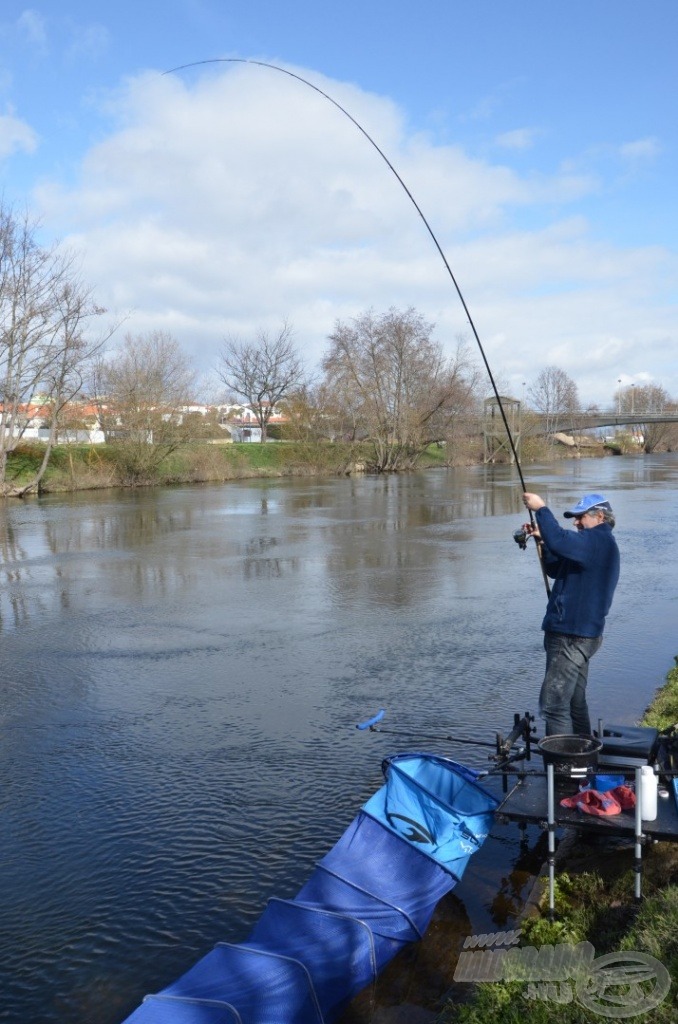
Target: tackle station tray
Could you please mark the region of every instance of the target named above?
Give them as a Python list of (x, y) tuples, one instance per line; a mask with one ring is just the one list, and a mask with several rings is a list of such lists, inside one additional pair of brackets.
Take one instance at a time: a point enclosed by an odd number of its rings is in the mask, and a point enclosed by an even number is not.
[[(530, 823), (545, 823), (547, 818), (547, 780), (544, 774), (519, 775), (517, 781), (497, 809), (496, 816), (512, 821)], [(564, 783), (556, 779), (555, 788), (555, 824), (611, 834), (635, 835), (635, 814), (633, 810), (607, 816), (593, 816), (572, 808), (560, 807), (560, 800), (577, 792), (577, 785), (569, 781)], [(665, 798), (657, 798), (657, 818), (652, 821), (642, 821), (642, 834), (651, 839), (670, 841), (678, 841), (678, 813), (672, 792)]]
[[(636, 769), (653, 762), (657, 756), (658, 730), (649, 728), (611, 725), (604, 728), (600, 722), (598, 734), (603, 744), (595, 772), (623, 776), (625, 784), (633, 786)], [(531, 769), (518, 770), (513, 785), (497, 809), (497, 817), (524, 823), (546, 823), (548, 812), (548, 791), (546, 774), (536, 766)], [(579, 780), (564, 778), (556, 774), (554, 781), (554, 824), (603, 833), (636, 835), (636, 818), (635, 809), (611, 815), (590, 815), (575, 808), (561, 807), (560, 801), (577, 793), (580, 784)], [(657, 798), (657, 817), (652, 820), (641, 820), (641, 834), (652, 840), (678, 841), (678, 812), (672, 788)], [(588, 779), (590, 787), (595, 789), (595, 776)]]

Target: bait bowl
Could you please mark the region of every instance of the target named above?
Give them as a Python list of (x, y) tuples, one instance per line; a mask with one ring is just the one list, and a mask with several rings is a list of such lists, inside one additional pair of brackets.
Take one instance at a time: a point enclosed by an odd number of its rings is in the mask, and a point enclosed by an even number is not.
[(539, 741), (538, 748), (542, 756), (545, 766), (552, 763), (556, 777), (568, 779), (585, 779), (589, 771), (596, 768), (598, 761), (598, 755), (603, 745), (602, 741), (592, 736), (559, 734), (548, 736)]

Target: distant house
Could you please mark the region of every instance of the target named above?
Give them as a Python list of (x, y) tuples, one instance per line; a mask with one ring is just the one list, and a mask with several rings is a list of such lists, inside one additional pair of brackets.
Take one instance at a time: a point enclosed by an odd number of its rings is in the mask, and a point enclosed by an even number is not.
[[(57, 443), (82, 443), (93, 444), (102, 443), (105, 439), (99, 420), (98, 409), (90, 403), (74, 401), (65, 405), (59, 415), (56, 437)], [(49, 441), (52, 416), (52, 406), (48, 403), (37, 398), (33, 401), (21, 405), (7, 414), (0, 404), (0, 422), (6, 431), (14, 437), (29, 441)]]
[(227, 425), (230, 431), (233, 442), (261, 442), (261, 428), (256, 424), (236, 424), (232, 423)]
[[(261, 430), (256, 413), (251, 406), (240, 404), (219, 405), (219, 422), (230, 430), (233, 442), (261, 442)], [(272, 414), (268, 421), (269, 426), (283, 424), (290, 421), (287, 416), (274, 407)]]
[(24, 438), (34, 440), (47, 440), (49, 436), (48, 426), (51, 418), (52, 408), (38, 397), (34, 401), (6, 408), (0, 404), (0, 423), (4, 432), (15, 438)]
[(97, 405), (88, 401), (74, 401), (67, 404), (62, 410), (59, 419), (57, 438), (58, 443), (69, 443), (100, 444), (105, 442), (106, 438), (100, 419), (101, 411)]
[[(87, 400), (72, 400), (60, 410), (56, 439), (57, 443), (101, 444), (119, 432), (120, 419), (104, 406), (100, 406)], [(174, 412), (164, 414), (162, 418), (171, 419), (180, 425), (187, 417), (198, 416), (206, 419), (216, 413), (216, 420), (224, 435), (223, 439), (235, 442), (260, 442), (262, 433), (256, 414), (251, 406), (240, 404), (209, 406), (195, 403), (185, 406)], [(24, 404), (17, 409), (5, 412), (0, 403), (0, 426), (17, 438), (45, 442), (49, 440), (52, 408), (48, 402), (37, 397), (32, 402)], [(288, 422), (288, 417), (275, 408), (269, 420), (269, 426)], [(107, 432), (103, 430), (102, 417), (108, 418)]]

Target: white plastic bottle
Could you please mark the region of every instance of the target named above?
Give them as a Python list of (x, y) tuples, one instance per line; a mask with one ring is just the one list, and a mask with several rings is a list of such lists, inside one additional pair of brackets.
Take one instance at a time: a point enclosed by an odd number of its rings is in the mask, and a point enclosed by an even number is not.
[(652, 766), (646, 765), (641, 768), (641, 816), (644, 821), (654, 821), (657, 816), (657, 805), (658, 783), (657, 777)]

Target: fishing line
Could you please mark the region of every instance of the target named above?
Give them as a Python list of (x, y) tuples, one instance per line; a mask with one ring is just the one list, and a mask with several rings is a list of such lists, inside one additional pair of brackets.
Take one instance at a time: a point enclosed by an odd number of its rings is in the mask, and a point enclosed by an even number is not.
[[(238, 63), (254, 65), (270, 69), (286, 75), (302, 83), (326, 99), (351, 121), (382, 158), (406, 193), (426, 228), (453, 284), (472, 331), (488, 375), (489, 380), (499, 408), (519, 477), (523, 493), (527, 491), (519, 458), (500, 395), (480, 337), (462, 292), (445, 254), (431, 226), (412, 193), (390, 160), (364, 127), (335, 99), (316, 85), (299, 75), (287, 69), (267, 62), (242, 58), (216, 58), (194, 62), (176, 67), (162, 74), (167, 75), (194, 67), (217, 63)], [(542, 572), (548, 594), (550, 589), (542, 563)], [(535, 544), (539, 557), (541, 564), (541, 555), (540, 544)], [(531, 523), (535, 524), (532, 510), (528, 509)]]

